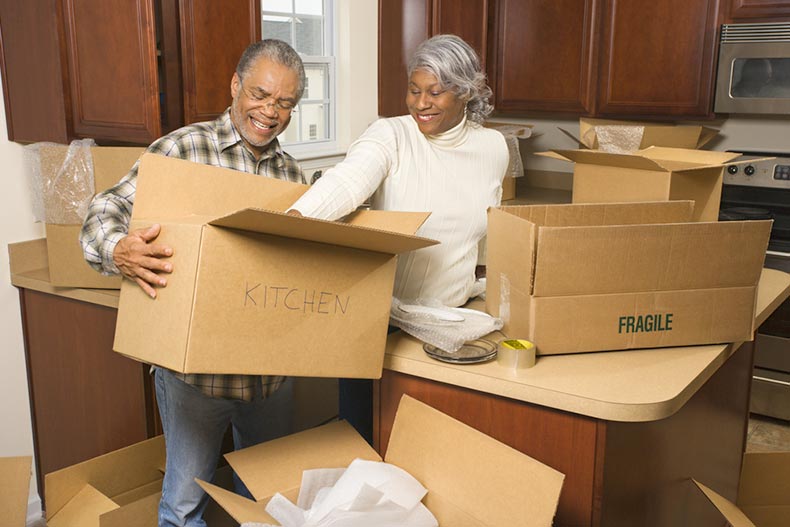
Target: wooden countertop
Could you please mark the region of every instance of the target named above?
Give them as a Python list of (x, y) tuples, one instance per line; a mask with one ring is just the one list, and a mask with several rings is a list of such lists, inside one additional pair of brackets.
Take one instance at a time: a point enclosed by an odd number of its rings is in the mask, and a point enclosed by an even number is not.
[[(584, 353), (564, 355), (539, 356), (535, 366), (514, 372), (499, 365), (494, 361), (482, 364), (458, 365), (440, 362), (427, 356), (420, 341), (402, 332), (390, 335), (385, 356), (384, 367), (390, 370), (574, 413), (612, 421), (637, 422), (659, 420), (670, 416), (683, 406), (740, 344), (646, 349), (625, 351)], [(758, 289), (756, 325), (760, 325), (790, 294), (790, 274), (764, 268)], [(497, 332), (488, 337), (493, 340), (501, 339), (503, 335)]]

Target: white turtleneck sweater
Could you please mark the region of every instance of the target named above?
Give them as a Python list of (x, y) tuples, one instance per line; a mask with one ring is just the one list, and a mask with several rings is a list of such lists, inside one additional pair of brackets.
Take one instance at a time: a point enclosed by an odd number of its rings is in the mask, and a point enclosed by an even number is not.
[(463, 305), (468, 299), (475, 280), (474, 271), (478, 261), (478, 246), (486, 235), (487, 208), (500, 204), (503, 178), (509, 162), (509, 153), (503, 136), (497, 131), (467, 123), (465, 118), (455, 128), (436, 136), (423, 135), (411, 115), (377, 120), (351, 146), (345, 159), (327, 172), (291, 207), (306, 216), (334, 220), (349, 214), (371, 196), (371, 209), (426, 212), (432, 213), (417, 234), (438, 240), (442, 243), (399, 256), (393, 295), (400, 300), (433, 300), (449, 306)]

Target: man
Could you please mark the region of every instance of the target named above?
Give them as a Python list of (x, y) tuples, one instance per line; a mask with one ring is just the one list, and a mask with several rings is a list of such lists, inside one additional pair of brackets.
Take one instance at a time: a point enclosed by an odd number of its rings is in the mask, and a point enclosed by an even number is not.
[[(202, 527), (206, 525), (202, 517), (208, 498), (193, 478), (211, 481), (219, 458), (222, 440), (228, 425), (232, 423), (235, 449), (245, 448), (269, 438), (274, 426), (266, 402), (284, 382), (284, 377), (270, 376), (182, 374), (157, 367), (155, 371), (156, 396), (165, 435), (167, 462), (159, 513), (159, 526)], [(300, 183), (305, 182), (298, 163), (280, 148), (277, 137), (289, 124), (292, 110), (301, 98), (305, 84), (304, 67), (298, 54), (283, 41), (263, 40), (248, 47), (240, 59), (231, 81), (232, 105), (217, 120), (185, 126), (155, 141), (146, 151)], [(90, 206), (80, 237), (86, 259), (91, 266), (105, 274), (121, 273), (132, 280), (152, 298), (156, 298), (156, 288), (167, 286), (166, 275), (175, 271), (167, 258), (173, 254), (173, 248), (156, 242), (160, 225), (127, 232), (135, 197), (137, 164), (116, 186), (96, 196)]]

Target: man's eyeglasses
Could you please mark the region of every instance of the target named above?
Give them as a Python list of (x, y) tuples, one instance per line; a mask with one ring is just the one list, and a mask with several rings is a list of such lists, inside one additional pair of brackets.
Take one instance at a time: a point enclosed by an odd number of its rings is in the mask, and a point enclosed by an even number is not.
[(263, 91), (254, 91), (246, 89), (242, 84), (242, 89), (247, 97), (249, 99), (257, 104), (261, 104), (264, 106), (273, 106), (277, 112), (289, 113), (294, 110), (296, 103), (295, 101), (287, 99), (274, 99), (273, 96)]

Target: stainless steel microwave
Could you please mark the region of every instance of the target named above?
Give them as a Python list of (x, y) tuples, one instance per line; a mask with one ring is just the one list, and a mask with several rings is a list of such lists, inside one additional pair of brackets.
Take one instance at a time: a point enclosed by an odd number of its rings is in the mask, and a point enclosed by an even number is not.
[(750, 24), (726, 24), (722, 26), (714, 108), (715, 112), (731, 113), (778, 114), (790, 115), (790, 23), (752, 23)]

